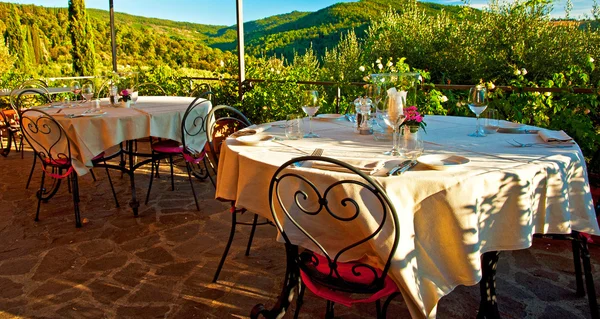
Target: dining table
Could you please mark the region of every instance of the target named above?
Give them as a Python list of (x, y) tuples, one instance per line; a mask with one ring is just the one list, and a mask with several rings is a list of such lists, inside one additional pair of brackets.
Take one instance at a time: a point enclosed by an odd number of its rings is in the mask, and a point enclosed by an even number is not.
[[(54, 117), (64, 128), (71, 143), (72, 166), (79, 176), (87, 174), (92, 167), (105, 167), (118, 170), (129, 175), (131, 184), (132, 199), (130, 204), (136, 216), (139, 205), (136, 195), (135, 180), (135, 171), (140, 167), (152, 161), (151, 154), (138, 153), (135, 149), (134, 140), (150, 137), (168, 139), (181, 142), (182, 138), (181, 124), (185, 113), (189, 105), (196, 99), (192, 97), (162, 96), (140, 96), (134, 105), (128, 108), (118, 107), (113, 107), (107, 99), (100, 99), (99, 104), (99, 110), (93, 102), (69, 104), (57, 103), (44, 107), (43, 111)], [(92, 162), (94, 157), (116, 146), (119, 150), (106, 156), (107, 160), (121, 156), (121, 161), (120, 165)], [(188, 148), (202, 150), (206, 141), (205, 133), (186, 137)], [(197, 116), (205, 117), (213, 105), (209, 102), (193, 109)], [(141, 161), (135, 161), (139, 157), (147, 157)]]
[[(475, 127), (475, 118), (427, 115), (425, 119), (427, 132), (420, 130), (424, 144), (424, 153), (417, 161), (417, 165), (399, 175), (375, 174), (370, 176), (382, 185), (396, 210), (399, 222), (400, 238), (388, 274), (396, 283), (413, 318), (435, 318), (438, 301), (459, 285), (476, 285), (482, 278), (481, 255), (490, 252), (525, 249), (531, 246), (534, 234), (569, 234), (573, 231), (600, 234), (593, 206), (585, 159), (577, 143), (559, 145), (546, 143), (536, 134), (539, 128), (524, 126), (481, 137), (468, 137)], [(354, 124), (344, 118), (326, 117), (312, 120), (312, 129), (320, 138), (286, 139), (282, 121), (263, 125), (258, 134), (269, 136), (262, 142), (250, 145), (230, 136), (221, 147), (215, 198), (234, 202), (237, 206), (273, 221), (269, 203), (269, 185), (274, 172), (284, 163), (293, 158), (310, 154), (317, 148), (323, 149), (323, 155), (351, 163), (371, 162), (378, 167), (388, 167), (399, 162), (400, 158), (383, 155), (391, 146), (391, 140), (377, 140), (374, 135), (360, 135)], [(348, 178), (348, 173), (319, 168), (291, 167), (288, 170), (301, 170), (313, 179), (328, 182)], [(341, 225), (323, 220), (319, 240), (334, 240), (340, 232), (346, 235), (347, 245), (353, 242), (352, 233), (341, 229)], [(356, 260), (365, 255), (383, 265), (388, 255), (373, 247), (382, 247), (392, 238), (377, 238), (383, 241), (355, 253)], [(307, 239), (281, 218), (285, 230), (298, 246), (311, 249), (316, 247)], [(449, 158), (456, 157), (463, 159), (457, 165), (439, 166), (420, 160), (430, 155)]]

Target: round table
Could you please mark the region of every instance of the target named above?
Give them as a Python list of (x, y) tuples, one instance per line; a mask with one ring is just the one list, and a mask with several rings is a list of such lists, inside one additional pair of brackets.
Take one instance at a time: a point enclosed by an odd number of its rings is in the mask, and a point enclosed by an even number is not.
[[(505, 134), (495, 133), (482, 138), (468, 137), (475, 127), (475, 118), (435, 116), (426, 116), (427, 132), (424, 136), (425, 154), (454, 154), (468, 158), (470, 162), (452, 170), (438, 171), (421, 164), (399, 176), (373, 177), (381, 183), (396, 208), (400, 224), (400, 240), (389, 273), (398, 285), (414, 318), (435, 317), (438, 300), (459, 285), (475, 285), (481, 278), (480, 256), (485, 252), (522, 249), (531, 247), (533, 234), (540, 233), (570, 234), (572, 230), (596, 234), (600, 234), (593, 207), (584, 158), (577, 144), (570, 148), (534, 147), (514, 147), (507, 142), (515, 140), (525, 143), (543, 142), (536, 134)], [(322, 137), (314, 139), (286, 140), (278, 122), (261, 134), (270, 134), (280, 138), (255, 146), (244, 145), (232, 138), (227, 139), (221, 150), (218, 170), (216, 198), (235, 201), (236, 207), (245, 209), (272, 220), (268, 200), (269, 182), (276, 169), (288, 159), (311, 153), (316, 147), (324, 149), (324, 155), (344, 160), (380, 161), (395, 160), (381, 154), (391, 148), (391, 142), (378, 142), (370, 135), (358, 135), (351, 123), (343, 120), (329, 121), (317, 121), (313, 122), (314, 131)], [(314, 178), (323, 180), (323, 186), (327, 181), (348, 177), (346, 173), (310, 168), (298, 168)], [(376, 250), (361, 252), (381, 261), (388, 257)], [(322, 234), (327, 241), (327, 233), (336, 233), (335, 225), (322, 221), (330, 229)], [(313, 244), (297, 237), (295, 244), (308, 248)]]

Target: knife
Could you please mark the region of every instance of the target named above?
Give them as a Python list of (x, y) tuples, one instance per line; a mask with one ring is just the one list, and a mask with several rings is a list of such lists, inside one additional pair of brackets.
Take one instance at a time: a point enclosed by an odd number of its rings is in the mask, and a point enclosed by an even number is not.
[(417, 164), (417, 161), (415, 160), (411, 160), (407, 165), (397, 171), (396, 175), (399, 175), (409, 170)]
[(395, 175), (401, 170), (410, 165), (411, 160), (406, 160), (389, 170), (388, 175), (388, 176), (392, 176)]

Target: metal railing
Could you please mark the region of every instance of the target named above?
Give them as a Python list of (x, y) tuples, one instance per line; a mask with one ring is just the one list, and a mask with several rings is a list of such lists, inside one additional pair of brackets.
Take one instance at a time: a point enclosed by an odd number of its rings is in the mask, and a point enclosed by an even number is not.
[[(343, 83), (332, 81), (299, 81), (277, 80), (255, 79), (249, 78), (245, 80), (248, 88), (245, 90), (240, 90), (242, 96), (239, 97), (241, 101), (244, 93), (251, 89), (253, 82), (258, 83), (270, 82), (273, 83), (294, 83), (302, 85), (334, 86), (337, 88), (336, 101), (336, 112), (339, 112), (341, 100), (341, 88), (344, 86), (363, 86), (369, 84), (365, 82), (351, 82)], [(565, 93), (567, 92), (581, 94), (600, 94), (600, 89), (596, 88), (571, 88), (573, 89), (557, 88), (530, 87), (496, 86), (491, 90), (501, 90), (507, 92), (516, 92)], [(461, 90), (468, 91), (473, 85), (432, 84), (431, 84), (424, 84), (421, 89), (431, 89), (433, 88), (441, 90)], [(189, 90), (193, 90), (194, 81), (238, 81), (238, 78), (194, 77), (183, 77), (180, 79), (189, 81)]]

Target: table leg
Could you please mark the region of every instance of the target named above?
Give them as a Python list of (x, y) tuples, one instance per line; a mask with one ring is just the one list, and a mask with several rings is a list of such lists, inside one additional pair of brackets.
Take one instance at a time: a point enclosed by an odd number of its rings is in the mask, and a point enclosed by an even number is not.
[(290, 244), (286, 244), (286, 256), (287, 264), (286, 273), (281, 294), (279, 295), (278, 299), (273, 308), (269, 310), (262, 304), (258, 304), (252, 308), (250, 317), (254, 319), (259, 317), (261, 315), (265, 318), (280, 318), (288, 310), (294, 295), (296, 286), (298, 286), (300, 278), (299, 271), (294, 258), (298, 255), (298, 247)]
[(481, 257), (482, 278), (480, 282), (480, 292), (481, 298), (479, 310), (477, 317), (477, 319), (499, 319), (500, 317), (498, 309), (495, 288), (496, 290), (496, 283), (495, 279), (497, 263), (499, 258), (499, 252), (495, 251), (484, 253)]
[(134, 216), (138, 216), (138, 209), (140, 205), (139, 204), (136, 194), (135, 177), (134, 170), (135, 172), (134, 163), (133, 141), (127, 141), (127, 147), (129, 151), (128, 153), (129, 159), (129, 170), (131, 173), (129, 174), (130, 178), (130, 181), (132, 197), (131, 201), (129, 204), (133, 211), (134, 215)]

